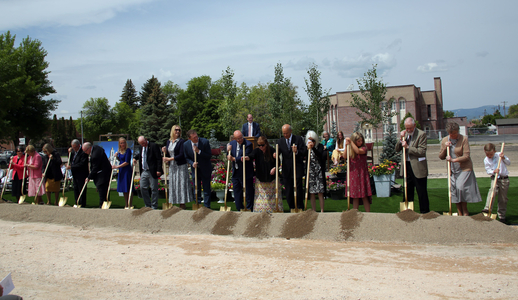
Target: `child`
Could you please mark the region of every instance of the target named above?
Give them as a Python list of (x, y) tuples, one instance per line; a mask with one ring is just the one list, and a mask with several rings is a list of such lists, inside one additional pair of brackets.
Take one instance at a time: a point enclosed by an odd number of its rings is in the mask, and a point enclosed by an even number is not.
[[(506, 209), (508, 200), (507, 193), (509, 186), (508, 170), (506, 166), (510, 165), (510, 161), (508, 157), (505, 156), (503, 152), (496, 152), (494, 143), (489, 143), (484, 146), (486, 157), (484, 160), (484, 164), (488, 175), (491, 175), (491, 187), (488, 194), (485, 207), (482, 211), (484, 213), (488, 213), (491, 199), (492, 189), (495, 178), (495, 174), (498, 174), (495, 195), (498, 194), (498, 217), (501, 222), (505, 224)], [(501, 159), (500, 169), (497, 169), (499, 157), (503, 158)]]
[[(367, 150), (363, 136), (360, 132), (356, 132), (351, 135), (351, 138), (346, 138), (346, 145), (351, 145), (350, 161), (350, 165), (349, 169), (350, 173), (350, 197), (353, 198), (353, 208), (358, 209), (359, 205), (364, 205), (366, 212), (370, 212), (370, 205), (372, 202), (372, 193), (371, 189), (367, 163)], [(346, 195), (347, 197), (347, 190)]]

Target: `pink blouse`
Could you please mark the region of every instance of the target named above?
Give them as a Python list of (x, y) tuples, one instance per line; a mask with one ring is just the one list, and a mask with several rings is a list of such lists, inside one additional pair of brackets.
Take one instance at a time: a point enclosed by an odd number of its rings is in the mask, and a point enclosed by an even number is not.
[(29, 176), (29, 178), (42, 178), (42, 159), (39, 153), (35, 152), (34, 156), (28, 156), (28, 160), (27, 161), (28, 165), (33, 165), (37, 168), (36, 169), (28, 168)]

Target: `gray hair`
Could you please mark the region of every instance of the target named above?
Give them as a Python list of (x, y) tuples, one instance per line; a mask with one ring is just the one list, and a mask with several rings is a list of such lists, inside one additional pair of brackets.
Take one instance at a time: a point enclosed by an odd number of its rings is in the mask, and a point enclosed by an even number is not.
[(445, 129), (446, 129), (447, 132), (450, 133), (454, 131), (459, 131), (460, 127), (459, 126), (456, 122), (448, 122)]
[(415, 124), (416, 124), (414, 119), (411, 117), (407, 117), (409, 118), (406, 118), (404, 123), (406, 124), (410, 124), (415, 126)]
[(71, 144), (74, 145), (80, 145), (80, 141), (77, 139), (73, 139), (75, 140), (72, 140)]
[(309, 130), (306, 135), (306, 145), (307, 143), (308, 142), (310, 138), (314, 140), (316, 145), (317, 144), (319, 143), (319, 139), (317, 134), (315, 134), (317, 133), (311, 130)]

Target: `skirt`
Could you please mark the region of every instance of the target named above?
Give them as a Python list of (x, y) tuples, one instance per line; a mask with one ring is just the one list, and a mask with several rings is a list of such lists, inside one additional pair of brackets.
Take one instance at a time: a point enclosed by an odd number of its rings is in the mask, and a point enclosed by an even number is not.
[(29, 197), (33, 197), (36, 196), (36, 192), (39, 186), (38, 195), (39, 196), (41, 196), (45, 194), (45, 188), (42, 183), (41, 186), (40, 185), (42, 178), (29, 178), (29, 184), (28, 195)]
[(275, 185), (275, 181), (269, 182), (261, 182), (258, 180), (256, 180), (255, 187), (255, 193), (254, 206), (253, 211), (258, 213), (264, 212), (271, 213), (275, 211), (283, 211), (282, 193), (279, 193), (279, 202), (276, 210), (275, 204), (276, 200)]
[(169, 203), (176, 204), (183, 204), (194, 201), (193, 195), (191, 191), (191, 185), (189, 177), (188, 164), (178, 165), (175, 161), (171, 161), (169, 169)]
[(459, 173), (453, 173), (451, 179), (451, 183), (452, 203), (458, 203), (463, 202), (472, 203), (481, 202), (482, 200), (479, 190), (475, 175), (473, 171), (462, 171)]
[(59, 193), (60, 191), (61, 185), (61, 181), (57, 181), (53, 179), (46, 179), (45, 185), (45, 189), (47, 193)]

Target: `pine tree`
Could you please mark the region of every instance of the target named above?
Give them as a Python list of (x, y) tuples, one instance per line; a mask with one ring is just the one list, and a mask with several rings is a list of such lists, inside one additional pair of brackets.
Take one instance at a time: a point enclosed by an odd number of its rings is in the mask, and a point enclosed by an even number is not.
[(160, 88), (160, 83), (157, 78), (153, 76), (144, 83), (141, 89), (139, 100), (140, 102), (139, 107), (142, 107), (147, 104), (152, 93), (154, 88), (158, 85)]
[(51, 126), (51, 136), (53, 141), (53, 145), (55, 145), (59, 138), (58, 135), (59, 135), (58, 130), (58, 126), (59, 128), (57, 116), (58, 115), (54, 114)]
[(76, 139), (76, 128), (73, 120), (71, 116), (67, 123), (67, 141), (70, 142), (74, 139)]
[(59, 119), (58, 125), (57, 138), (56, 136), (55, 146), (58, 147), (66, 147), (68, 143), (67, 141), (66, 130), (66, 123), (64, 117), (62, 117), (60, 121)]
[(139, 97), (136, 90), (134, 85), (131, 80), (132, 79), (128, 79), (124, 87), (122, 92), (120, 101), (125, 103), (129, 105), (132, 109), (134, 111), (140, 107), (139, 98)]
[(380, 155), (380, 162), (384, 161), (385, 159), (399, 163), (401, 160), (401, 155), (395, 151), (395, 147), (397, 142), (397, 134), (394, 130), (395, 125), (391, 124), (388, 127), (388, 132), (384, 137), (382, 153)]
[(159, 83), (154, 86), (149, 96), (146, 104), (141, 107), (142, 114), (141, 117), (141, 125), (140, 133), (148, 139), (160, 145), (164, 145), (170, 136), (170, 130), (175, 119), (172, 110), (172, 108), (168, 103), (167, 97), (163, 94)]

